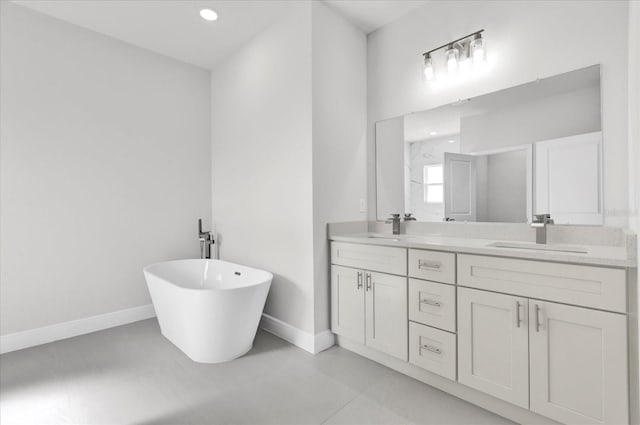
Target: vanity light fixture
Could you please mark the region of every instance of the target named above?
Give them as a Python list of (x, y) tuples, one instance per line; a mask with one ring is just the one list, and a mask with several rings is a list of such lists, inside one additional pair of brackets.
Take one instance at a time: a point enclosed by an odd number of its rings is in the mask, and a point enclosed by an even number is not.
[(478, 33), (474, 34), (474, 38), (470, 46), (472, 54), (473, 65), (482, 65), (486, 63), (486, 56), (485, 41), (482, 37), (481, 31)]
[(424, 56), (424, 74), (427, 81), (432, 81), (435, 77), (435, 73), (433, 65), (433, 61), (429, 53)]
[(485, 40), (482, 36), (484, 29), (478, 31), (423, 53), (424, 61), (423, 71), (426, 80), (429, 81), (436, 79), (436, 65), (434, 62), (433, 53), (445, 48), (447, 49), (444, 53), (446, 66), (449, 75), (457, 74), (460, 69), (461, 73), (465, 71), (471, 66), (478, 67), (486, 63), (486, 44)]
[(218, 19), (218, 14), (214, 11), (212, 9), (204, 8), (202, 9), (201, 9), (199, 13), (202, 18), (207, 21), (214, 21)]
[(458, 64), (459, 52), (457, 48), (452, 45), (448, 45), (446, 53), (447, 63), (447, 69), (449, 74), (457, 73), (458, 69)]

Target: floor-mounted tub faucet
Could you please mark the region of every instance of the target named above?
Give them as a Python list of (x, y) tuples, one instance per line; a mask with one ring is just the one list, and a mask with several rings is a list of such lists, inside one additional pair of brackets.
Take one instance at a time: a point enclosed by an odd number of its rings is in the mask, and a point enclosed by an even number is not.
[(212, 231), (202, 231), (202, 219), (198, 219), (198, 234), (200, 243), (201, 255), (201, 259), (211, 259), (211, 247), (215, 242)]
[(554, 220), (550, 218), (550, 214), (535, 214), (531, 226), (536, 229), (536, 244), (547, 244), (547, 224), (554, 224)]

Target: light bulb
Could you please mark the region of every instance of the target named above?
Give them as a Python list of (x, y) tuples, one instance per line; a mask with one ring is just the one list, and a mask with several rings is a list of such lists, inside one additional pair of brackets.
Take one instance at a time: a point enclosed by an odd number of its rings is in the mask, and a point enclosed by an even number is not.
[(474, 65), (482, 65), (486, 63), (486, 45), (485, 41), (479, 33), (474, 36), (476, 37), (471, 43), (471, 49), (473, 61)]
[(458, 49), (453, 47), (454, 46), (450, 46), (448, 50), (446, 51), (447, 65), (448, 72), (451, 74), (456, 73), (458, 69), (458, 60), (459, 54)]
[(426, 54), (424, 58), (424, 70), (423, 68), (424, 75), (427, 81), (432, 81), (435, 77), (435, 70), (434, 72), (433, 62), (431, 57), (430, 54)]

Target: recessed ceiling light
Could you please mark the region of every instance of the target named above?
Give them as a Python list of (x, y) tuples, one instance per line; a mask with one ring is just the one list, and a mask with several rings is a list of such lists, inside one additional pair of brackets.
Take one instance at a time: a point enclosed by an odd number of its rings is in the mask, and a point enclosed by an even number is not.
[(455, 143), (455, 140), (448, 140), (448, 143), (452, 144)]
[(429, 134), (432, 136), (434, 136), (438, 134), (436, 131), (431, 131)]
[(208, 21), (213, 21), (217, 20), (218, 16), (218, 14), (214, 11), (210, 9), (205, 8), (200, 10), (200, 16), (204, 19)]

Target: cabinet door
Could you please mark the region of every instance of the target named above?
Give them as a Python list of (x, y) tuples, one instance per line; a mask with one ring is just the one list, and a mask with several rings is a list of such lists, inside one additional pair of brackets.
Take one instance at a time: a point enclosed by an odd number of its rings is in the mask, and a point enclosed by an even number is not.
[(364, 344), (365, 328), (365, 320), (364, 279), (364, 272), (360, 270), (334, 265), (331, 268), (331, 308), (332, 332), (350, 339), (358, 343)]
[(408, 323), (407, 300), (407, 278), (372, 272), (365, 272), (366, 304), (366, 345), (408, 362)]
[(530, 334), (531, 410), (566, 424), (629, 424), (628, 410), (626, 319), (623, 315), (541, 301), (529, 300)]
[(463, 384), (525, 408), (529, 408), (529, 389), (527, 299), (518, 297), (465, 288), (458, 288), (458, 381)]

